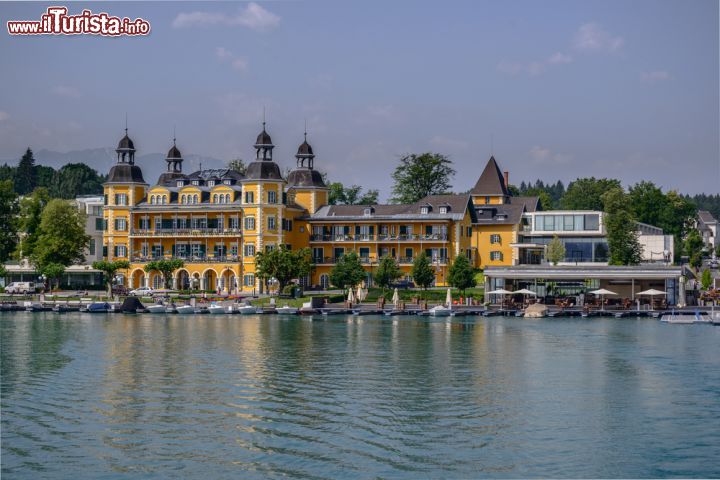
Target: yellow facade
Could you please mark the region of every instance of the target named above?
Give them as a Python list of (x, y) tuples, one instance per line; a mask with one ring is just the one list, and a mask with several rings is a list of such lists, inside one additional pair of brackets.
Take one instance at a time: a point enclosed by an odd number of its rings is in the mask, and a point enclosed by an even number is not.
[[(163, 283), (159, 274), (145, 272), (146, 263), (159, 258), (182, 258), (185, 266), (173, 274), (172, 287), (178, 289), (199, 289), (230, 293), (257, 292), (263, 287), (256, 277), (255, 256), (259, 252), (282, 245), (292, 249), (310, 248), (314, 262), (313, 273), (302, 282), (307, 286), (329, 287), (329, 274), (339, 257), (350, 252), (357, 253), (370, 275), (384, 255), (395, 258), (405, 276), (410, 280), (412, 263), (422, 251), (427, 254), (436, 272), (436, 286), (446, 286), (449, 266), (458, 255), (466, 255), (476, 267), (514, 264), (512, 244), (517, 241), (519, 222), (494, 218), (489, 221), (478, 220), (479, 212), (509, 205), (511, 200), (508, 194), (474, 192), (469, 196), (429, 196), (412, 206), (328, 206), (328, 190), (312, 167), (313, 152), (306, 141), (298, 151), (298, 167), (285, 181), (272, 159), (272, 145), (264, 129), (256, 145), (258, 159), (251, 164), (245, 177), (227, 170), (202, 171), (187, 175), (182, 174), (182, 159), (175, 145), (168, 154), (168, 172), (153, 186), (147, 186), (133, 161), (134, 147), (126, 134), (118, 149), (118, 163), (111, 171), (105, 187), (105, 253), (109, 260), (130, 260), (131, 267), (124, 275), (126, 285), (134, 289), (143, 285), (161, 289)], [(329, 213), (329, 208), (339, 208), (339, 217)]]

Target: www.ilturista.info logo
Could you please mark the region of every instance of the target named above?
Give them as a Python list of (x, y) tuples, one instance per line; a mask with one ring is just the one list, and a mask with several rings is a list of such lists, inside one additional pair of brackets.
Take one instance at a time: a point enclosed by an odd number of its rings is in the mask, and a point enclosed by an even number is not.
[(48, 7), (46, 13), (42, 15), (40, 21), (7, 21), (7, 27), (9, 35), (75, 35), (86, 34), (106, 36), (121, 36), (148, 35), (150, 31), (150, 23), (142, 18), (138, 18), (134, 20), (112, 16), (104, 12), (95, 14), (86, 9), (80, 15), (68, 15), (68, 8), (60, 6)]

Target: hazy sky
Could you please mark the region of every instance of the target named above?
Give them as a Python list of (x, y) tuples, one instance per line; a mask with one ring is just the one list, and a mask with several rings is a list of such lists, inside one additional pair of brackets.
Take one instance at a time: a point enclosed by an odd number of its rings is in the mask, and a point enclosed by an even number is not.
[(250, 160), (265, 105), (269, 132), (276, 145), (275, 158), (282, 167), (291, 166), (307, 119), (310, 142), (316, 153), (316, 167), (329, 173), (330, 179), (380, 189), (382, 199), (390, 194), (391, 174), (400, 153), (432, 151), (448, 154), (456, 164), (455, 190), (466, 190), (474, 184), (492, 149), (502, 168), (510, 171), (511, 184), (535, 178), (568, 181), (581, 176), (613, 176), (628, 184), (644, 179), (687, 192), (720, 193), (718, 45), (718, 2), (714, 0), (672, 1), (519, 1), (469, 2), (365, 1), (309, 1), (246, 3), (227, 2), (67, 3), (71, 14), (84, 9), (149, 20), (153, 29), (149, 37), (9, 37), (4, 25), (7, 20), (38, 19), (48, 5), (43, 3), (0, 3), (3, 31), (0, 35), (0, 158), (18, 158), (26, 147), (64, 151), (117, 145), (128, 113), (131, 136), (140, 154), (168, 151), (175, 125), (180, 150), (228, 160), (238, 156)]

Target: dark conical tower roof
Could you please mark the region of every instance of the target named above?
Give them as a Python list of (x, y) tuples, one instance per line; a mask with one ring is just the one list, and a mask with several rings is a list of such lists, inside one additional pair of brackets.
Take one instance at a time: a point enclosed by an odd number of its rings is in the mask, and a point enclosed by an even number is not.
[(503, 173), (498, 166), (494, 156), (491, 156), (485, 168), (470, 193), (473, 195), (500, 195), (511, 196), (505, 184)]

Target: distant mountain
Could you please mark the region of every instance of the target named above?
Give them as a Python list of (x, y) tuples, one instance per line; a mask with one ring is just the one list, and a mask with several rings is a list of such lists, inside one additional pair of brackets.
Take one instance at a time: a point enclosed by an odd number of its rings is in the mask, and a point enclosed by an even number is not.
[[(58, 169), (67, 163), (83, 163), (93, 168), (103, 175), (107, 174), (109, 170), (117, 161), (117, 156), (113, 148), (107, 147), (103, 148), (95, 148), (65, 152), (60, 152), (44, 149), (33, 152), (37, 163)], [(148, 153), (136, 157), (136, 164), (142, 168), (144, 178), (149, 184), (153, 184), (162, 172), (166, 170), (165, 154), (159, 153)], [(221, 168), (228, 163), (213, 157), (195, 154), (184, 155), (183, 172), (190, 173), (199, 169), (201, 164), (203, 168)], [(0, 159), (0, 164), (6, 163), (12, 166), (17, 164), (19, 159)]]

